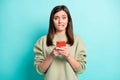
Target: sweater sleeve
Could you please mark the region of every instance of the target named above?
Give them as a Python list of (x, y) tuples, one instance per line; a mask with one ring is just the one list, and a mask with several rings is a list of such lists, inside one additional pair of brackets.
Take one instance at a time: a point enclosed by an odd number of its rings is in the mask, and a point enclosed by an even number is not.
[(76, 40), (77, 42), (76, 48), (75, 59), (80, 63), (80, 67), (76, 70), (75, 71), (76, 73), (80, 73), (84, 72), (85, 68), (86, 68), (85, 63), (86, 65), (86, 48), (84, 44), (80, 38), (80, 37), (77, 36)]
[(39, 66), (41, 62), (45, 59), (43, 48), (44, 44), (43, 46), (44, 42), (43, 44), (43, 39), (39, 39), (36, 43), (34, 47), (35, 58), (34, 59), (34, 65), (36, 69), (36, 71), (40, 74), (44, 74), (44, 73), (40, 67)]

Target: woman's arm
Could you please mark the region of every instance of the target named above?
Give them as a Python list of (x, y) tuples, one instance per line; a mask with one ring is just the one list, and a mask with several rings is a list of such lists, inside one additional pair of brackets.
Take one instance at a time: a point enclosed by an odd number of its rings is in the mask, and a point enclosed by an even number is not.
[(74, 70), (74, 71), (78, 73), (82, 73), (85, 69), (86, 58), (85, 49), (79, 47), (79, 49), (77, 49), (77, 52), (74, 58), (70, 53), (68, 48), (67, 47), (63, 47), (58, 49), (59, 51), (58, 50), (59, 54), (60, 54), (66, 57), (67, 60), (71, 66)]
[(46, 59), (41, 62), (39, 68), (44, 72), (46, 72), (49, 67), (51, 64), (54, 58), (55, 57), (59, 55), (59, 52), (58, 54), (56, 47), (52, 52), (52, 53), (48, 55)]
[(52, 54), (52, 53), (48, 55), (47, 58), (40, 63), (39, 68), (43, 71), (41, 72), (46, 72), (47, 68), (48, 69), (52, 62), (54, 57)]
[(58, 49), (60, 51), (58, 51), (61, 55), (65, 56), (67, 60), (70, 64), (73, 69), (76, 70), (80, 67), (80, 63), (76, 60), (74, 58), (69, 52), (69, 51), (66, 47), (63, 47)]
[(68, 61), (73, 69), (76, 70), (80, 67), (80, 63), (76, 60), (74, 59), (72, 55), (68, 54), (70, 55), (66, 56), (67, 61)]

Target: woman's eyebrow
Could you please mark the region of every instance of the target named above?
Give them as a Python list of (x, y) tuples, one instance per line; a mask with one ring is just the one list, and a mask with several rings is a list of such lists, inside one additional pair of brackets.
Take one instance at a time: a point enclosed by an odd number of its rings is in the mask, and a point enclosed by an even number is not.
[(68, 16), (64, 14), (64, 15), (61, 16)]

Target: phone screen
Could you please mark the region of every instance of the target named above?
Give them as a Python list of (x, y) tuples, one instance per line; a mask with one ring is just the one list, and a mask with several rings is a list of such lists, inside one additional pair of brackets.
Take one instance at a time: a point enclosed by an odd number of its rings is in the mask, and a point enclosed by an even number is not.
[(66, 45), (66, 41), (57, 41), (56, 43), (56, 47), (65, 47)]

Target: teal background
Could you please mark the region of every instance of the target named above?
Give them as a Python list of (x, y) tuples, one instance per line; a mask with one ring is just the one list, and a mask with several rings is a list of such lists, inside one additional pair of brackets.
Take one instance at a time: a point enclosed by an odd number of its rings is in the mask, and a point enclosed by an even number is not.
[(120, 80), (120, 61), (120, 35), (119, 37), (120, 31), (120, 0), (0, 0), (0, 80), (43, 80), (43, 76), (37, 74), (33, 65), (34, 58), (33, 47), (37, 39), (38, 39), (43, 35), (47, 34), (48, 27), (49, 23), (49, 16), (51, 11), (53, 7), (57, 5), (62, 4), (66, 5), (69, 9), (73, 20), (74, 29), (74, 33), (80, 35), (82, 39), (86, 45), (87, 49), (87, 64), (86, 71), (82, 74), (79, 75), (79, 78), (81, 78), (81, 80)]

